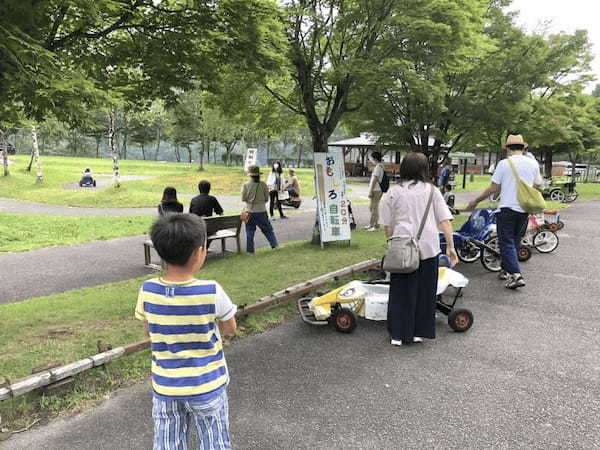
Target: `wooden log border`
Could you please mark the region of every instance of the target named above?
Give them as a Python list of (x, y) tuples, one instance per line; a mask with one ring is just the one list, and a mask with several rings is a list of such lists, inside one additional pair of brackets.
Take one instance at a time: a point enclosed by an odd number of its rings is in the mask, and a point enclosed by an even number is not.
[[(92, 368), (100, 366), (117, 359), (143, 350), (150, 347), (150, 340), (146, 340), (112, 349), (72, 363), (43, 371), (11, 382), (0, 384), (0, 401), (7, 400), (27, 393), (83, 372)], [(329, 282), (379, 268), (380, 260), (372, 259), (355, 264), (296, 285), (262, 298), (256, 303), (239, 308), (236, 317), (242, 317), (277, 305), (289, 300), (309, 293), (314, 290), (324, 286)]]

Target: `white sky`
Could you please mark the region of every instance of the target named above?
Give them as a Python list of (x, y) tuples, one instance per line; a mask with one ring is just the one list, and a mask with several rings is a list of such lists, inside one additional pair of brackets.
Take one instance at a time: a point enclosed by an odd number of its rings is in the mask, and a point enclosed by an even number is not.
[(554, 33), (562, 31), (571, 33), (578, 29), (584, 29), (588, 31), (589, 40), (594, 44), (593, 51), (595, 59), (592, 65), (593, 72), (598, 80), (592, 83), (590, 88), (600, 81), (600, 0), (514, 0), (510, 10), (519, 10), (520, 14), (517, 23), (529, 31), (541, 29), (543, 22), (551, 21), (548, 31)]

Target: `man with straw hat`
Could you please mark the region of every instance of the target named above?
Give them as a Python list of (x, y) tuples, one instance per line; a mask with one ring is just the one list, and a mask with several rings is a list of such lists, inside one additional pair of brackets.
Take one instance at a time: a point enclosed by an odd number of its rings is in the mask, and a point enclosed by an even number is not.
[(527, 229), (528, 216), (519, 203), (517, 193), (517, 182), (510, 165), (509, 161), (513, 163), (521, 180), (531, 186), (539, 186), (543, 183), (538, 162), (524, 155), (526, 144), (521, 135), (509, 135), (506, 142), (507, 158), (499, 162), (493, 175), (491, 186), (474, 200), (470, 202), (468, 208), (471, 210), (476, 208), (477, 204), (496, 192), (500, 191), (500, 212), (497, 217), (497, 230), (502, 260), (502, 270), (498, 278), (506, 281), (506, 288), (515, 289), (525, 286), (518, 259), (517, 248)]

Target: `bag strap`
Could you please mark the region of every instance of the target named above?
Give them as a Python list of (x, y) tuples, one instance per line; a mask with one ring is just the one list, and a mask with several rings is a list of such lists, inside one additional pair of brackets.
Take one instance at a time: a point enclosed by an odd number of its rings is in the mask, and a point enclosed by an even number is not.
[(419, 241), (423, 231), (427, 217), (428, 217), (429, 211), (431, 207), (434, 192), (433, 191), (434, 187), (432, 186), (431, 185), (430, 194), (428, 200), (428, 202), (423, 216), (416, 239), (418, 241)]
[(510, 158), (511, 157), (507, 158), (508, 163), (517, 182), (522, 182), (522, 180), (519, 175), (514, 164)]

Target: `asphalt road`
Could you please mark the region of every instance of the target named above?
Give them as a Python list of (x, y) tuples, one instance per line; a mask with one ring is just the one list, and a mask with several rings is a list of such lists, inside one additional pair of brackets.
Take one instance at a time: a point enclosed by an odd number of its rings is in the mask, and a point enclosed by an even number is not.
[[(600, 287), (597, 264), (600, 247), (600, 202), (576, 202), (564, 215), (566, 225), (559, 248), (554, 254), (534, 256), (524, 269), (528, 285), (519, 292), (508, 291), (478, 263), (460, 267), (471, 280), (461, 304), (475, 312), (475, 326), (466, 334), (451, 333), (443, 316), (438, 318), (438, 339), (421, 344), (397, 348), (389, 345), (384, 323), (361, 321), (353, 335), (342, 335), (329, 328), (310, 327), (296, 318), (263, 334), (236, 341), (225, 350), (232, 376), (230, 391), (230, 420), (236, 449), (278, 449), (523, 448), (600, 448), (600, 327), (598, 323), (598, 294)], [(55, 421), (46, 426), (26, 432), (0, 444), (1, 449), (146, 449), (151, 447), (150, 388), (146, 383), (121, 391), (89, 412)]]
[[(63, 292), (68, 290), (131, 279), (149, 274), (151, 270), (144, 267), (143, 244), (148, 236), (136, 236), (105, 241), (95, 241), (77, 245), (46, 248), (31, 251), (0, 254), (0, 304), (7, 303)], [(290, 217), (286, 220), (276, 219), (273, 224), (277, 238), (282, 243), (311, 238), (315, 215), (314, 211), (292, 210), (284, 210)], [(356, 205), (355, 213), (360, 225), (368, 222), (368, 205)], [(269, 244), (258, 229), (255, 238), (256, 247), (264, 247)], [(214, 242), (211, 247), (211, 251), (220, 252), (220, 242)], [(227, 243), (228, 250), (235, 250), (235, 241), (230, 239)], [(242, 250), (245, 250), (245, 233), (242, 226)], [(153, 251), (153, 258), (159, 262), (158, 256)]]

